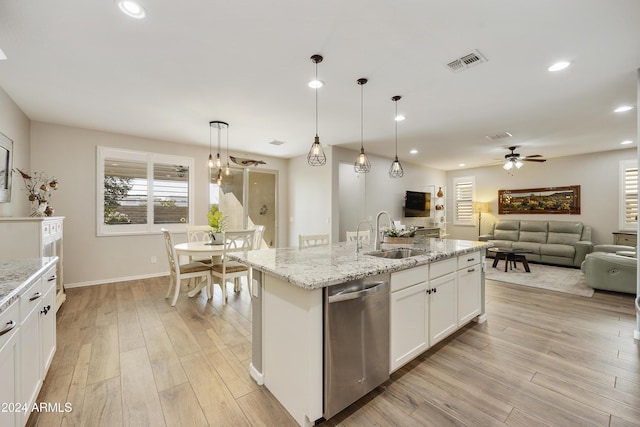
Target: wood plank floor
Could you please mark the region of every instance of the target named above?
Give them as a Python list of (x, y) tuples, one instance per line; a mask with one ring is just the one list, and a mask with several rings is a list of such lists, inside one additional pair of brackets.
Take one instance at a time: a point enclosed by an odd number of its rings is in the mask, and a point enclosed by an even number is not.
[[(487, 323), (471, 324), (393, 374), (390, 380), (323, 425), (329, 426), (640, 426), (640, 344), (632, 339), (635, 320), (632, 295), (597, 292), (591, 299), (487, 280)], [(37, 401), (72, 405), (72, 412), (36, 412), (29, 418), (29, 426), (295, 426), (295, 421), (264, 387), (256, 386), (247, 372), (251, 356), (251, 303), (246, 287), (238, 294), (229, 291), (229, 304), (223, 308), (218, 287), (212, 304), (201, 297), (188, 299), (183, 292), (175, 309), (163, 298), (169, 279), (159, 278), (67, 290), (69, 297), (58, 313), (57, 353)]]

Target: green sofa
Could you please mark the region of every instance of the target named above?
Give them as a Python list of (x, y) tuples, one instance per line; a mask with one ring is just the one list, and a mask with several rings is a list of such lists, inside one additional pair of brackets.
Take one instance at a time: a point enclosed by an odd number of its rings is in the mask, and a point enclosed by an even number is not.
[(627, 246), (607, 245), (598, 245), (594, 247), (594, 252), (587, 255), (581, 267), (586, 279), (587, 284), (594, 289), (636, 294), (637, 290), (637, 261), (636, 248)]
[[(524, 255), (528, 261), (579, 268), (588, 253), (592, 252), (593, 246), (591, 239), (591, 227), (576, 221), (546, 221), (524, 220), (511, 220), (501, 219), (495, 222), (490, 233), (480, 236), (479, 240), (492, 242), (495, 248), (515, 248), (530, 251)], [(488, 251), (489, 256), (493, 255)]]

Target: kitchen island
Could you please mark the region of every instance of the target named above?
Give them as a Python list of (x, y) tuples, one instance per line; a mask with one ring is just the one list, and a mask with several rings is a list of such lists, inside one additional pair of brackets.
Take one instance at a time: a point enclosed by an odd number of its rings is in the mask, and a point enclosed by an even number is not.
[[(484, 275), (482, 267), (485, 249), (491, 245), (483, 242), (427, 238), (413, 245), (413, 256), (395, 259), (369, 255), (375, 248), (367, 245), (356, 255), (354, 242), (303, 248), (286, 248), (234, 253), (231, 257), (251, 267), (253, 271), (252, 296), (252, 318), (253, 326), (251, 376), (260, 384), (264, 384), (301, 425), (313, 425), (316, 421), (333, 415), (325, 406), (327, 344), (325, 340), (325, 328), (327, 297), (325, 289), (344, 283), (382, 278), (388, 282), (389, 327), (379, 330), (380, 337), (386, 335), (389, 349), (383, 367), (391, 373), (471, 320), (484, 321)], [(383, 245), (383, 249), (393, 249), (394, 245)]]

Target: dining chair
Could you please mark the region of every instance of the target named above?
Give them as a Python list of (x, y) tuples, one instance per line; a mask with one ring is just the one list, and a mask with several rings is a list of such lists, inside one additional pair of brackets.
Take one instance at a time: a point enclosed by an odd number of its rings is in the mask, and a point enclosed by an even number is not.
[[(200, 225), (196, 226), (186, 226), (187, 236), (188, 242), (195, 242), (208, 243), (211, 239), (210, 235), (211, 227), (207, 225)], [(220, 261), (219, 256), (218, 259), (206, 258), (198, 259), (194, 259), (190, 258), (190, 262), (200, 262), (211, 265), (215, 263)]]
[(185, 264), (180, 264), (175, 249), (171, 233), (167, 229), (161, 228), (163, 235), (170, 268), (170, 274), (169, 287), (165, 299), (170, 297), (173, 287), (174, 289), (171, 306), (175, 306), (178, 297), (182, 279), (199, 278), (207, 281), (206, 290), (208, 298), (212, 298), (213, 294), (212, 278), (211, 271), (211, 266), (200, 262), (192, 262)]
[(254, 250), (258, 250), (262, 248), (263, 238), (265, 227), (264, 225), (257, 225), (254, 227), (255, 233), (255, 238), (254, 242), (253, 247)]
[(359, 239), (361, 243), (365, 244), (369, 244), (370, 242), (370, 230), (363, 230), (358, 233), (357, 231), (346, 231), (346, 241), (349, 242), (355, 242), (357, 237)]
[(226, 304), (227, 300), (226, 283), (229, 281), (234, 281), (234, 289), (239, 291), (239, 285), (235, 284), (236, 279), (240, 280), (243, 276), (247, 278), (247, 283), (251, 283), (251, 269), (244, 265), (238, 262), (230, 260), (227, 254), (234, 252), (250, 251), (253, 247), (255, 236), (255, 230), (246, 230), (226, 231), (224, 237), (224, 246), (222, 259), (222, 263), (214, 264), (211, 268), (213, 278), (219, 279), (221, 288), (223, 293), (223, 303)]
[(329, 242), (329, 234), (305, 235), (299, 234), (299, 247), (302, 248), (321, 245), (328, 244)]

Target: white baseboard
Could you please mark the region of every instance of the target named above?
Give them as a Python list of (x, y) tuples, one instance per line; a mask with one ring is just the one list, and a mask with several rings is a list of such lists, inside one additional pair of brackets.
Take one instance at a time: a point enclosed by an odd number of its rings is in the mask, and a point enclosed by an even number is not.
[(259, 373), (255, 367), (254, 366), (252, 362), (250, 365), (250, 375), (258, 385), (264, 385), (264, 376), (260, 371)]
[(70, 283), (65, 283), (64, 285), (65, 289), (69, 288), (73, 288), (106, 284), (109, 283), (114, 283), (152, 278), (157, 277), (168, 276), (169, 274), (167, 271), (162, 273), (156, 273), (143, 275), (124, 277), (112, 278), (86, 282)]
[(479, 324), (480, 324), (484, 323), (487, 319), (487, 317), (486, 313), (484, 314), (482, 314), (473, 319), (472, 320)]

